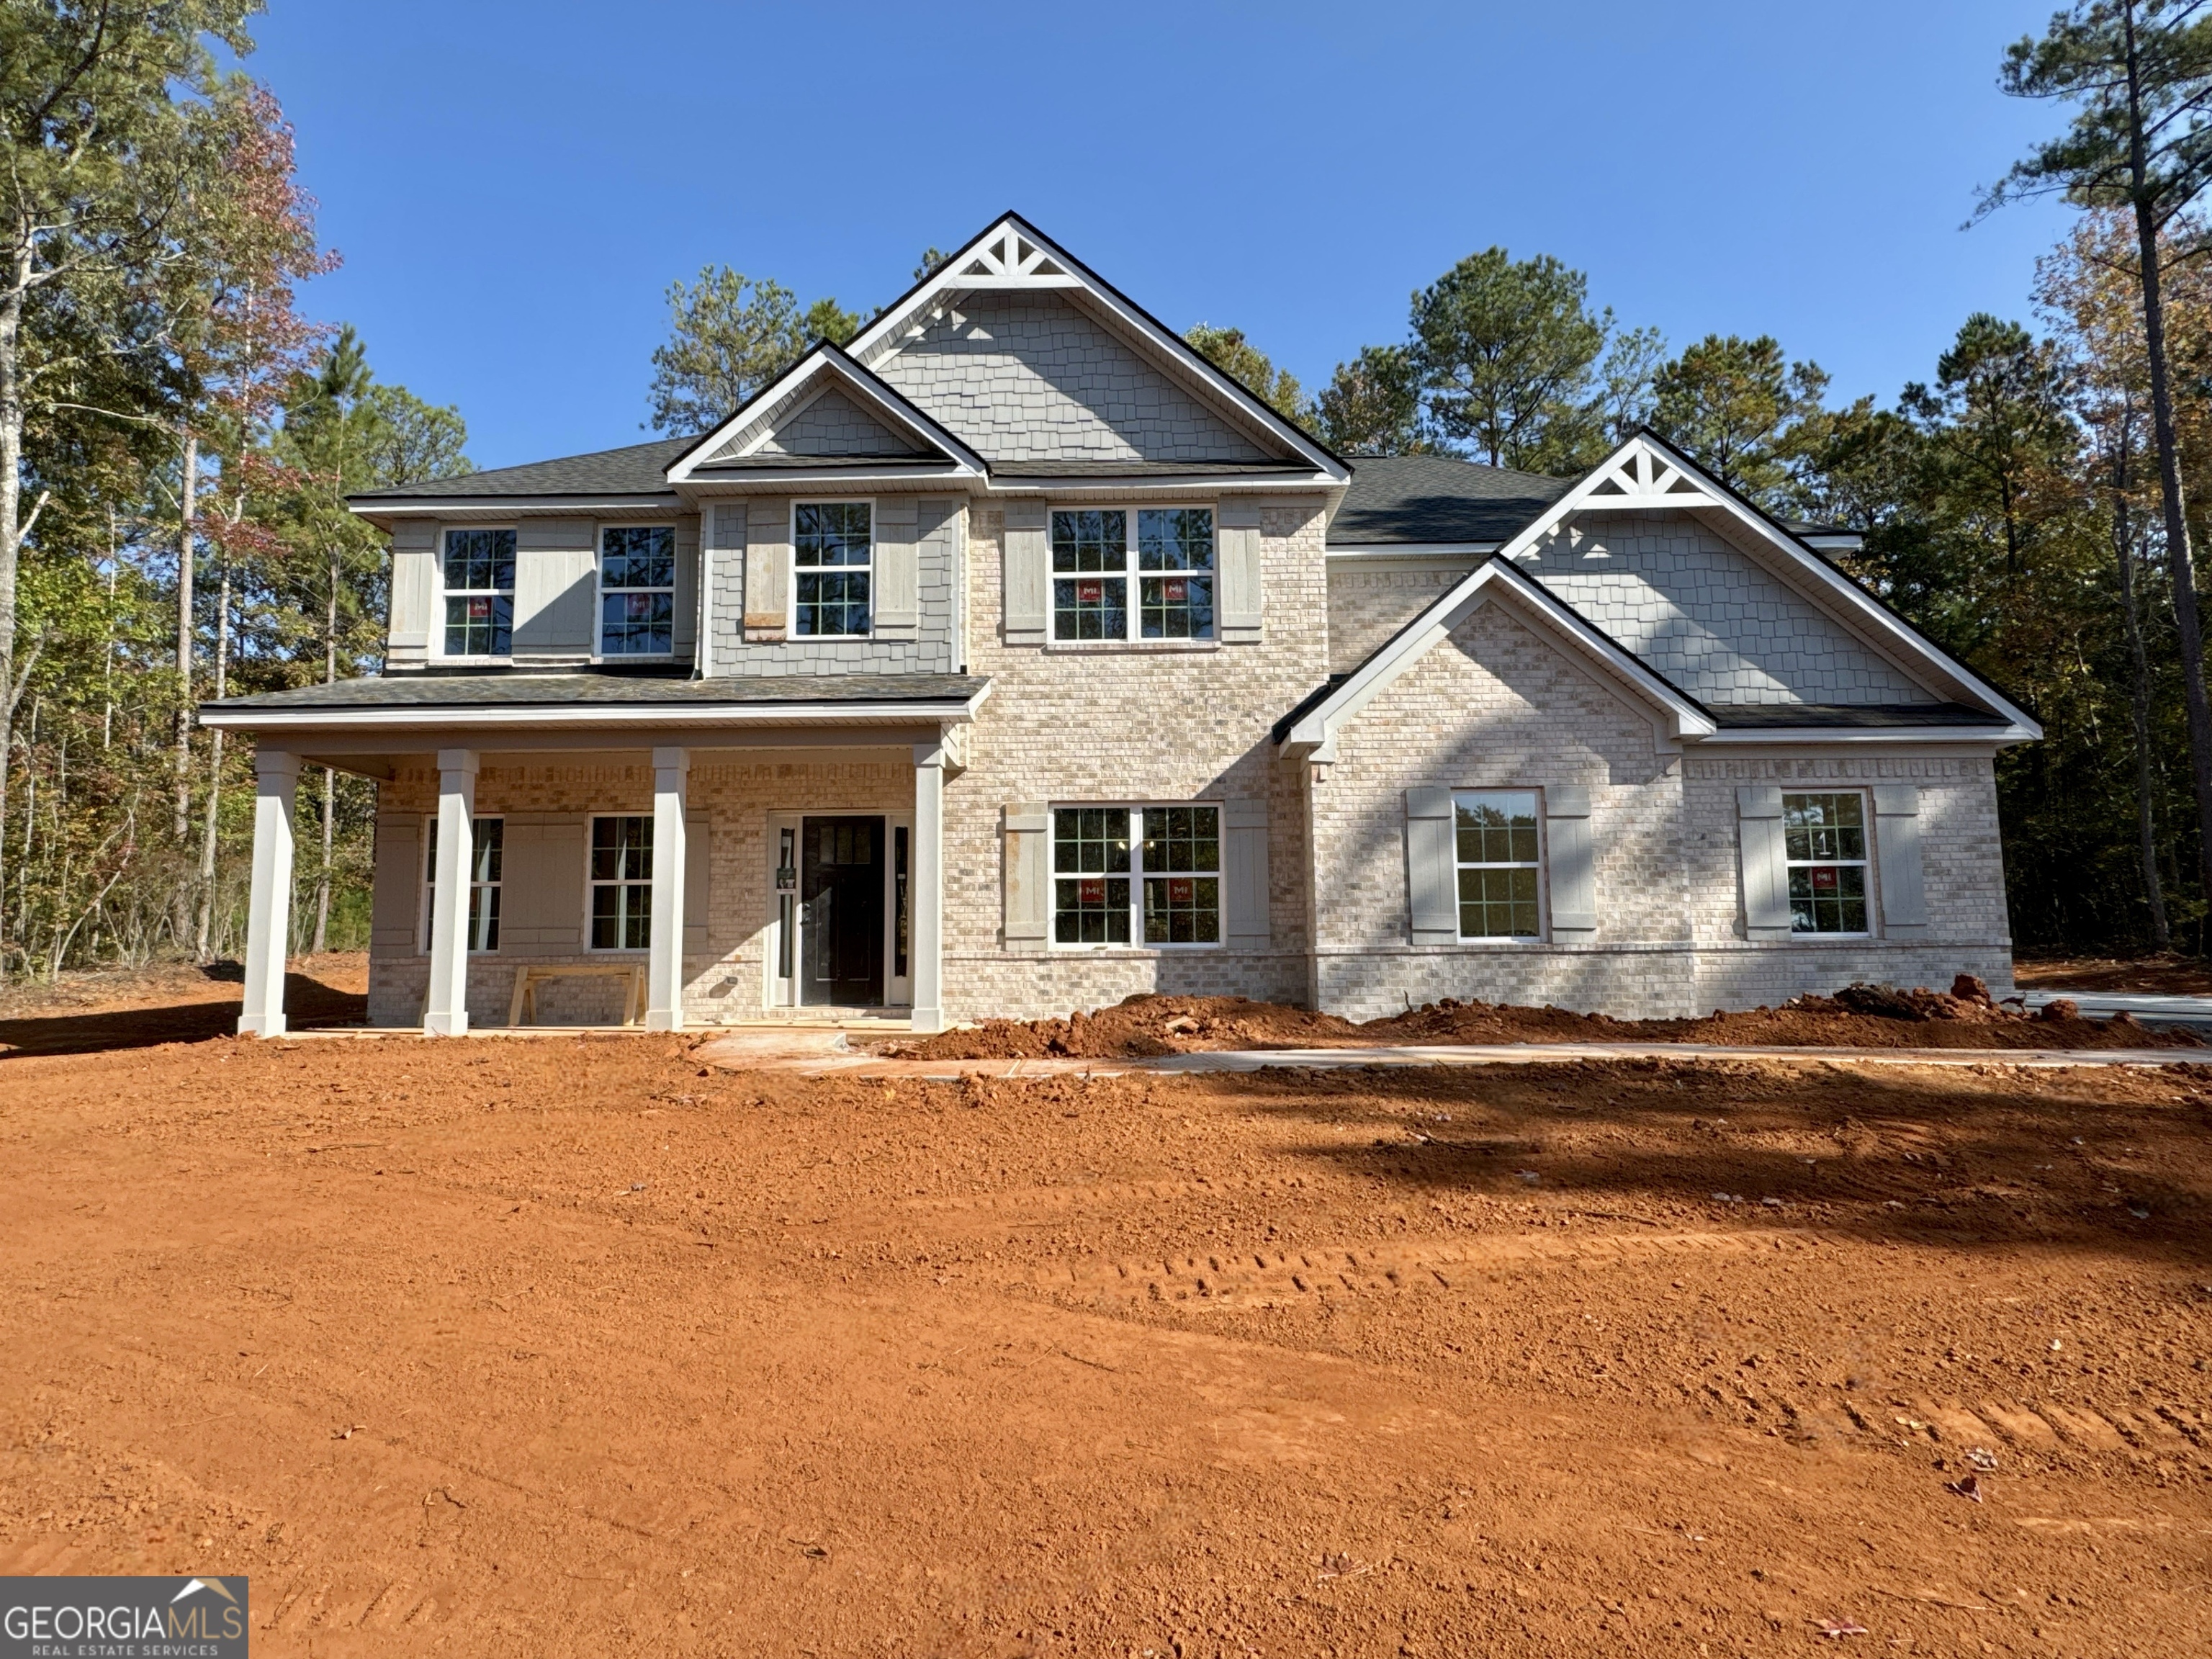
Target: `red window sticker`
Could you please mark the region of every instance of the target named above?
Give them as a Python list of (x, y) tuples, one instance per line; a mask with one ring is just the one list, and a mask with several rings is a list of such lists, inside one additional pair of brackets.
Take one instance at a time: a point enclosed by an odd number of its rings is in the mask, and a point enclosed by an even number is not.
[(1167, 882), (1170, 905), (1177, 907), (1187, 907), (1194, 903), (1194, 884), (1190, 878), (1175, 878)]
[(1816, 892), (1832, 890), (1838, 886), (1838, 872), (1832, 868), (1814, 868), (1811, 872), (1811, 884)]
[(1164, 584), (1165, 599), (1170, 603), (1183, 603), (1187, 598), (1187, 582), (1181, 580), (1170, 580)]
[(1103, 878), (1085, 878), (1079, 883), (1079, 902), (1084, 907), (1103, 907), (1105, 902), (1105, 884)]
[(1103, 584), (1098, 582), (1085, 582), (1077, 584), (1077, 597), (1079, 604), (1095, 605), (1103, 602)]

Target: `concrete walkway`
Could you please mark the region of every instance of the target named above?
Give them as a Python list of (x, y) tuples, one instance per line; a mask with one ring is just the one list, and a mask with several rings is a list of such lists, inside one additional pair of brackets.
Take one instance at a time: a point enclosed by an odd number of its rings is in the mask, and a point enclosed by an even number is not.
[(2085, 991), (2045, 988), (2021, 993), (2029, 1008), (2036, 1009), (2063, 997), (2075, 1001), (2081, 1015), (2102, 1018), (2126, 1011), (2147, 1024), (2165, 1024), (2190, 1029), (2212, 1026), (2212, 996)]
[(1203, 1051), (1152, 1058), (1058, 1058), (963, 1060), (893, 1060), (843, 1048), (838, 1033), (812, 1034), (805, 1048), (775, 1044), (750, 1031), (742, 1038), (709, 1040), (695, 1052), (699, 1060), (732, 1070), (772, 1069), (801, 1073), (953, 1079), (969, 1074), (997, 1078), (1152, 1073), (1249, 1073), (1269, 1067), (1354, 1069), (1360, 1067), (1570, 1063), (1586, 1060), (1697, 1059), (1877, 1065), (2000, 1066), (2045, 1069), (2087, 1066), (2212, 1064), (2212, 1049), (2141, 1048), (2080, 1051), (2033, 1049), (1881, 1048), (1745, 1047), (1650, 1042), (1485, 1045), (1413, 1045), (1361, 1048)]

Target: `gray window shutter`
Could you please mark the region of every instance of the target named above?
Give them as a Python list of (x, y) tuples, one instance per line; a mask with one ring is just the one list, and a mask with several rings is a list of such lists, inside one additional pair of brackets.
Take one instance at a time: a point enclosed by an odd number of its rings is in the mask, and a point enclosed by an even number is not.
[(1267, 802), (1263, 799), (1230, 800), (1224, 806), (1223, 845), (1226, 944), (1232, 949), (1266, 949), (1270, 942)]
[(1754, 940), (1787, 940), (1790, 936), (1790, 917), (1782, 817), (1782, 791), (1777, 785), (1741, 785), (1737, 790), (1741, 874), (1747, 937)]
[(1544, 790), (1551, 931), (1554, 936), (1587, 936), (1597, 928), (1589, 787), (1585, 786), (1553, 786)]
[(1439, 788), (1413, 788), (1407, 791), (1407, 855), (1412, 939), (1417, 945), (1456, 944), (1459, 937), (1455, 812), (1450, 790)]
[(685, 815), (684, 916), (684, 951), (690, 956), (703, 956), (709, 952), (710, 821), (704, 811), (688, 811)]
[(545, 955), (574, 954), (582, 951), (586, 826), (582, 816), (546, 816), (538, 821), (537, 861), (538, 896), (532, 908), (536, 919), (537, 953)]
[(376, 819), (373, 878), (372, 945), (380, 953), (405, 953), (417, 950), (422, 872), (419, 815), (381, 812)]
[(701, 553), (700, 520), (694, 516), (677, 520), (675, 537), (677, 560), (673, 599), (672, 650), (678, 660), (693, 657), (697, 634)]
[(392, 664), (419, 665), (428, 658), (433, 635), (441, 621), (438, 602), (441, 526), (434, 520), (403, 519), (395, 522), (391, 544), (392, 563), (390, 586), (387, 661)]
[(874, 527), (874, 577), (872, 600), (873, 635), (883, 639), (912, 639), (917, 635), (919, 622), (919, 580), (916, 542), (917, 504), (913, 497), (891, 497), (877, 502)]
[(1256, 501), (1232, 501), (1221, 503), (1217, 512), (1219, 592), (1218, 611), (1221, 639), (1225, 642), (1257, 642), (1261, 637), (1262, 612), (1261, 512)]
[(1873, 788), (1875, 817), (1875, 851), (1884, 932), (1890, 936), (1917, 936), (1925, 932), (1929, 920), (1925, 902), (1921, 836), (1919, 787), (1910, 785), (1884, 785)]
[(596, 526), (591, 520), (524, 520), (517, 528), (513, 650), (515, 658), (580, 659), (596, 651)]
[(783, 640), (788, 624), (792, 552), (787, 538), (787, 519), (778, 511), (779, 505), (748, 517), (744, 574), (744, 626), (748, 639)]
[(1016, 501), (1006, 506), (1002, 574), (1005, 638), (1009, 645), (1042, 645), (1048, 638), (1049, 603), (1048, 508), (1043, 502)]
[(1046, 803), (1016, 803), (1005, 807), (1005, 935), (1009, 944), (1043, 945), (1048, 940), (1050, 913), (1050, 875), (1048, 868), (1050, 815)]

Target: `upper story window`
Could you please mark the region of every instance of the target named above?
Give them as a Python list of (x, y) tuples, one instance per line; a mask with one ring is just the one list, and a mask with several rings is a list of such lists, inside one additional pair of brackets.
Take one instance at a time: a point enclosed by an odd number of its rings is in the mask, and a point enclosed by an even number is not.
[(872, 510), (871, 502), (796, 503), (793, 521), (793, 635), (801, 637), (866, 638), (871, 630), (871, 581), (872, 571)]
[(599, 652), (602, 656), (668, 655), (673, 651), (675, 552), (673, 529), (666, 526), (612, 526), (603, 529), (599, 573), (600, 614)]
[(446, 656), (502, 658), (510, 655), (515, 568), (516, 532), (511, 529), (452, 529), (446, 532), (443, 563)]
[(1216, 539), (1211, 507), (1054, 510), (1050, 521), (1053, 570), (1052, 638), (1058, 641), (1194, 641), (1215, 638)]
[(1793, 933), (1864, 935), (1869, 933), (1865, 799), (1859, 791), (1814, 793), (1785, 793), (1783, 797), (1783, 821)]

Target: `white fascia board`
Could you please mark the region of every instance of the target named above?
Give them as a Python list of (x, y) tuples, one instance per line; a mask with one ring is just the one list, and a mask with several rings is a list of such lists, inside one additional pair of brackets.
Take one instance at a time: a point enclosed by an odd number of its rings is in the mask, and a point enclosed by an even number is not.
[(768, 727), (793, 726), (921, 725), (970, 721), (988, 694), (988, 687), (969, 699), (924, 702), (753, 704), (684, 703), (648, 705), (500, 708), (434, 707), (336, 709), (301, 708), (260, 710), (201, 710), (198, 720), (208, 728), (258, 731), (464, 730), (477, 729), (618, 730), (631, 727)]
[(972, 489), (983, 487), (984, 476), (949, 465), (935, 468), (904, 467), (778, 468), (725, 472), (711, 468), (687, 477), (680, 487), (684, 499), (737, 497), (753, 493), (778, 494), (784, 486), (833, 487), (909, 483), (928, 485), (952, 484)]
[(1324, 546), (1325, 556), (1331, 560), (1400, 560), (1485, 557), (1497, 551), (1501, 544), (1495, 542), (1365, 544)]
[(448, 517), (463, 514), (513, 519), (537, 516), (574, 516), (579, 514), (647, 514), (681, 507), (682, 497), (673, 490), (647, 495), (495, 497), (425, 497), (404, 500), (348, 502), (349, 512), (374, 522), (386, 518)]
[(1817, 551), (1828, 552), (1850, 552), (1860, 550), (1864, 545), (1864, 537), (1857, 532), (1814, 532), (1801, 535), (1798, 538)]
[(1302, 494), (1340, 489), (1342, 483), (1320, 472), (1307, 475), (1255, 477), (1231, 475), (1127, 475), (1086, 477), (1024, 477), (1009, 479), (993, 477), (988, 491), (994, 496), (1015, 497), (1030, 495), (1064, 495), (1087, 490), (1138, 490), (1165, 493)]
[[(968, 291), (1051, 288), (1079, 290), (1127, 330), (1158, 349), (1184, 378), (1238, 410), (1243, 417), (1290, 447), (1336, 483), (1349, 483), (1350, 469), (1261, 399), (1018, 216), (1009, 212), (968, 242), (933, 274), (881, 313), (845, 348), (850, 356), (866, 364), (912, 326), (915, 319)], [(1068, 277), (1038, 276), (1032, 268), (1046, 263), (1056, 264)], [(1031, 245), (1033, 254), (1015, 263), (1018, 241)], [(980, 263), (992, 267), (989, 274), (973, 274), (970, 268)]]
[(959, 469), (980, 476), (986, 469), (981, 457), (954, 435), (838, 347), (822, 342), (751, 398), (670, 465), (664, 475), (672, 484), (685, 483), (723, 445), (778, 402), (823, 373), (833, 374), (844, 388), (855, 392), (878, 410), (936, 447)]
[(1687, 741), (1709, 737), (1717, 728), (1711, 716), (1526, 574), (1494, 557), (1471, 572), (1294, 726), (1281, 746), (1284, 751), (1319, 760), (1334, 758), (1335, 738), (1340, 728), (1444, 639), (1495, 590), (1519, 600), (1524, 614), (1618, 682), (1624, 682), (1667, 715), (1673, 736)]
[(1719, 730), (1696, 740), (1701, 749), (1715, 745), (1785, 747), (1809, 744), (1826, 745), (1975, 744), (1998, 747), (2041, 739), (2042, 727), (2033, 721), (2009, 723), (2002, 727), (1943, 727), (1914, 726), (1874, 728), (1854, 727), (1746, 728)]

